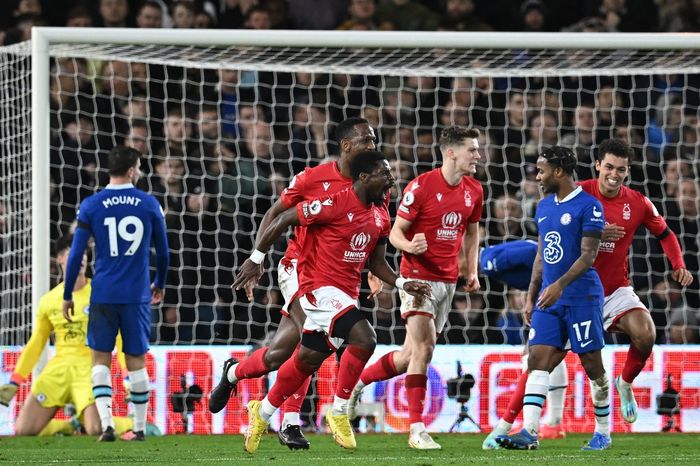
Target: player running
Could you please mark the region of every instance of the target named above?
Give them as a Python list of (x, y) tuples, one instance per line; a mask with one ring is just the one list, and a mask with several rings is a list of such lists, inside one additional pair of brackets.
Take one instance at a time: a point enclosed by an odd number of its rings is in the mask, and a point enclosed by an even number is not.
[[(348, 399), (367, 361), (371, 356), (376, 345), (376, 333), (357, 307), (361, 273), (366, 263), (370, 271), (380, 279), (416, 296), (429, 296), (431, 287), (427, 284), (398, 277), (391, 269), (385, 257), (387, 239), (390, 232), (390, 218), (384, 204), (385, 195), (395, 183), (389, 164), (381, 153), (376, 151), (363, 151), (350, 160), (353, 187), (328, 197), (300, 203), (280, 216), (266, 229), (256, 247), (256, 251), (266, 251), (275, 239), (290, 225), (307, 227), (303, 248), (299, 256), (300, 288), (291, 301), (300, 305), (306, 315), (300, 347), (279, 369), (276, 383), (262, 402), (254, 400), (248, 403), (249, 426), (245, 436), (245, 449), (250, 453), (255, 452), (272, 416), (280, 405), (298, 389), (301, 384), (320, 367), (324, 360), (346, 341), (348, 345), (341, 357), (333, 407), (326, 413), (326, 420), (336, 442), (344, 448), (355, 449), (356, 443), (347, 414)], [(235, 288), (242, 286), (258, 271), (243, 266), (234, 283)]]
[(460, 274), (457, 260), (461, 250), (465, 257), (466, 269), (460, 272), (466, 279), (466, 290), (471, 292), (479, 289), (477, 268), (479, 236), (478, 223), (482, 215), (483, 190), (479, 182), (473, 178), (479, 159), (478, 130), (452, 126), (442, 131), (439, 143), (444, 162), (442, 166), (419, 176), (406, 186), (390, 236), (391, 243), (403, 253), (400, 269), (403, 278), (421, 281), (431, 286), (433, 299), (417, 301), (410, 293), (400, 290), (402, 316), (406, 321), (406, 337), (402, 350), (388, 353), (363, 371), (350, 399), (348, 411), (351, 419), (355, 417), (355, 407), (365, 386), (373, 382), (385, 380), (407, 372), (405, 383), (410, 423), (408, 444), (412, 448), (429, 450), (442, 448), (428, 433), (422, 417), (427, 387), (427, 370), (436, 344), (437, 334), (442, 332), (451, 309), (457, 279)]
[[(72, 322), (67, 322), (62, 316), (63, 282), (41, 297), (33, 331), (15, 366), (10, 383), (0, 386), (0, 404), (8, 406), (16, 394), (20, 385), (29, 377), (52, 333), (55, 341), (55, 355), (32, 383), (31, 392), (26, 399), (16, 420), (15, 431), (17, 435), (32, 435), (47, 436), (59, 433), (69, 435), (82, 428), (89, 435), (97, 435), (101, 433), (100, 421), (92, 391), (90, 377), (92, 361), (89, 349), (85, 343), (87, 331), (91, 282), (85, 275), (88, 258), (84, 254), (75, 284), (75, 305), (79, 311)], [(70, 237), (63, 237), (55, 242), (55, 256), (64, 276), (70, 245)], [(133, 428), (133, 420), (127, 417), (114, 417), (116, 435), (124, 434)], [(69, 420), (53, 419), (57, 409), (69, 404), (75, 405), (75, 415)], [(124, 366), (121, 338), (117, 338), (120, 365)], [(154, 434), (158, 432), (156, 426), (151, 426)]]
[[(109, 169), (110, 183), (104, 190), (89, 197), (82, 202), (78, 214), (78, 224), (68, 260), (64, 291), (63, 315), (69, 322), (73, 322), (75, 304), (73, 300), (73, 290), (89, 238), (93, 236), (95, 247), (95, 273), (92, 283), (87, 339), (93, 358), (92, 378), (93, 390), (102, 429), (101, 441), (115, 441), (115, 432), (112, 411), (111, 357), (117, 333), (121, 333), (131, 388), (131, 398), (134, 408), (134, 424), (132, 440), (144, 441), (149, 389), (149, 381), (145, 363), (150, 332), (151, 314), (150, 304), (158, 304), (162, 300), (169, 259), (164, 214), (155, 197), (133, 187), (140, 175), (140, 153), (134, 149), (118, 146), (109, 153)], [(153, 243), (156, 251), (156, 276), (154, 282), (150, 283), (150, 250)]]
[(549, 374), (563, 359), (569, 349), (577, 353), (589, 379), (595, 412), (595, 433), (583, 450), (603, 450), (611, 446), (609, 415), (609, 381), (602, 363), (601, 349), (604, 345), (602, 310), (604, 294), (602, 284), (592, 265), (596, 257), (605, 220), (601, 203), (581, 189), (573, 180), (576, 158), (571, 150), (560, 146), (555, 146), (544, 151), (537, 160), (537, 179), (547, 196), (538, 204), (536, 215), (539, 230), (537, 255), (534, 263), (525, 311), (526, 318), (531, 324), (529, 339), (528, 374), (523, 405), (524, 427), (518, 434), (497, 436), (496, 442), (507, 449), (535, 449), (539, 447), (538, 436), (539, 420), (549, 386)]
[[(209, 410), (215, 414), (224, 409), (239, 380), (259, 377), (276, 370), (290, 357), (300, 341), (300, 332), (304, 325), (305, 315), (298, 306), (289, 306), (291, 299), (298, 290), (298, 274), (297, 265), (306, 233), (306, 227), (296, 226), (284, 256), (278, 266), (278, 282), (286, 303), (281, 312), (283, 317), (269, 346), (257, 350), (240, 362), (233, 358), (226, 361), (219, 384), (212, 391), (209, 398)], [(375, 149), (376, 137), (374, 131), (364, 118), (350, 118), (341, 122), (336, 129), (336, 139), (341, 151), (339, 161), (306, 169), (295, 176), (289, 186), (264, 216), (256, 238), (257, 243), (270, 224), (288, 209), (306, 201), (333, 194), (352, 187), (350, 160), (361, 151)], [(310, 376), (290, 398), (283, 404), (284, 416), (278, 436), (281, 443), (292, 449), (309, 448), (309, 443), (300, 429), (300, 411), (311, 379)], [(262, 266), (249, 263), (243, 267), (258, 267), (258, 272), (246, 285), (247, 298), (252, 299), (252, 289), (262, 273)], [(372, 295), (380, 291), (381, 281), (371, 280)], [(262, 264), (262, 255), (252, 257)]]

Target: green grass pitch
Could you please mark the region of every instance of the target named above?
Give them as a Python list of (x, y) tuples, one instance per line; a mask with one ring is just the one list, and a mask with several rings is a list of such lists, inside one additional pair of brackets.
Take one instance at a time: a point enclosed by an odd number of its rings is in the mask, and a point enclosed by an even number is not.
[(329, 435), (310, 435), (311, 449), (307, 451), (291, 451), (281, 446), (274, 435), (265, 436), (256, 455), (249, 455), (242, 450), (242, 436), (183, 436), (149, 437), (145, 443), (131, 442), (97, 443), (95, 438), (86, 436), (41, 438), (22, 438), (0, 437), (0, 463), (20, 465), (31, 464), (60, 464), (127, 465), (131, 464), (168, 465), (280, 465), (331, 466), (354, 465), (420, 465), (509, 464), (558, 465), (591, 464), (620, 465), (700, 464), (700, 434), (626, 434), (614, 435), (612, 449), (600, 452), (586, 452), (579, 450), (590, 435), (571, 435), (565, 440), (543, 441), (541, 449), (536, 451), (481, 451), (483, 435), (467, 434), (433, 434), (434, 438), (443, 445), (443, 450), (430, 452), (408, 449), (405, 434), (371, 434), (357, 436), (358, 446), (357, 451), (346, 451), (335, 445)]

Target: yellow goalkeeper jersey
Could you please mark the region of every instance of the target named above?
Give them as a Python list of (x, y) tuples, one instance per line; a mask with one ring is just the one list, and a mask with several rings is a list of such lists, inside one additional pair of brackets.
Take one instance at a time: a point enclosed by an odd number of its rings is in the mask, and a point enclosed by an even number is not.
[[(69, 322), (63, 317), (62, 308), (63, 301), (64, 283), (60, 283), (41, 298), (34, 327), (32, 334), (15, 367), (14, 373), (26, 379), (36, 364), (46, 343), (49, 339), (52, 332), (54, 333), (55, 355), (52, 359), (52, 364), (60, 363), (92, 364), (91, 352), (87, 344), (87, 332), (91, 284), (88, 278), (86, 285), (73, 293), (74, 309), (73, 321)], [(124, 368), (123, 356), (121, 349), (122, 343), (119, 334), (117, 340), (117, 348), (119, 350), (120, 364)]]

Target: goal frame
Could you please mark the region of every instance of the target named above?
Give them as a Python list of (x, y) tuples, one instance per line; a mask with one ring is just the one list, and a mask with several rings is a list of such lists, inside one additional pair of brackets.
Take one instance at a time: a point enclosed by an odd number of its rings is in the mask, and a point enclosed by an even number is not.
[(663, 50), (686, 49), (700, 49), (700, 34), (694, 33), (557, 33), (370, 31), (232, 30), (203, 30), (139, 29), (135, 35), (132, 29), (114, 28), (83, 28), (33, 27), (31, 40), (32, 90), (32, 196), (32, 327), (35, 321), (39, 300), (50, 288), (49, 268), (50, 264), (50, 214), (49, 157), (50, 153), (49, 96), (50, 79), (49, 50), (52, 43), (71, 44), (138, 44), (185, 46), (253, 46), (375, 48), (531, 49)]

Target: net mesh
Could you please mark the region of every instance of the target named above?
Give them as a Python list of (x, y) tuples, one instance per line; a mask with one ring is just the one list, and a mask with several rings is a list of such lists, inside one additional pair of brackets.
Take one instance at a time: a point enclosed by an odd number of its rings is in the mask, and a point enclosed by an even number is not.
[[(250, 253), (261, 218), (293, 176), (303, 168), (330, 161), (338, 153), (333, 126), (346, 117), (363, 116), (376, 128), (379, 148), (390, 158), (402, 190), (413, 177), (440, 164), (436, 142), (441, 128), (453, 124), (481, 127), (484, 162), (478, 174), (486, 193), (482, 235), (484, 246), (515, 239), (536, 239), (532, 217), (537, 199), (533, 163), (541, 147), (557, 143), (573, 146), (579, 158), (578, 179), (592, 178), (595, 144), (613, 135), (630, 141), (636, 152), (630, 184), (650, 197), (680, 238), (689, 270), (697, 271), (697, 155), (700, 53), (687, 50), (596, 50), (380, 49), (257, 47), (169, 47), (149, 45), (52, 44), (51, 49), (51, 232), (52, 240), (71, 231), (79, 202), (106, 184), (105, 154), (116, 144), (126, 143), (143, 152), (141, 187), (157, 196), (165, 210), (172, 257), (164, 307), (153, 314), (153, 343), (263, 344), (277, 326), (282, 299), (277, 285), (276, 266), (286, 247), (285, 237), (276, 243), (253, 303), (229, 290), (234, 271)], [(3, 130), (9, 137), (3, 137), (3, 201), (11, 211), (3, 233), (2, 294), (2, 337), (21, 343), (28, 327), (28, 287), (19, 271), (27, 269), (29, 251), (29, 90), (28, 44), (2, 49)], [(636, 237), (630, 265), (634, 287), (651, 309), (660, 341), (697, 341), (698, 286), (681, 292), (668, 277), (669, 266), (656, 240), (643, 230)], [(522, 339), (519, 293), (482, 277), (482, 290), (470, 296), (458, 291), (442, 343), (519, 343)], [(375, 302), (362, 299), (382, 343), (402, 343), (405, 327), (398, 313), (398, 294), (388, 286)], [(390, 249), (392, 265), (398, 267), (398, 256)]]
[(0, 213), (0, 345), (25, 343), (31, 329), (31, 276), (30, 272), (31, 252), (31, 204), (29, 195), (31, 187), (31, 132), (30, 61), (23, 46), (0, 47), (0, 129)]

